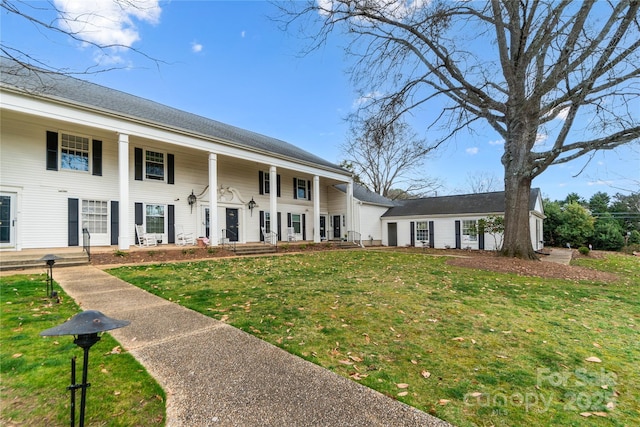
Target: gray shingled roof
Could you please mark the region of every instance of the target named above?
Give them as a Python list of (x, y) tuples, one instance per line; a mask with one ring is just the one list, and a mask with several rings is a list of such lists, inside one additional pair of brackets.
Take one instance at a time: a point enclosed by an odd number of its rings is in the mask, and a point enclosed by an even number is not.
[[(384, 206), (390, 207), (396, 205), (393, 201), (383, 196), (371, 191), (362, 185), (354, 184), (353, 187), (353, 196), (357, 199), (363, 202)], [(346, 194), (346, 184), (338, 184), (333, 186), (340, 191)]]
[(222, 140), (230, 145), (261, 152), (266, 152), (278, 157), (287, 158), (312, 164), (344, 173), (345, 170), (334, 164), (284, 141), (263, 135), (170, 107), (159, 103), (116, 90), (64, 75), (29, 70), (12, 60), (5, 57), (0, 57), (0, 86), (41, 97), (65, 102), (91, 109), (113, 114), (128, 119), (145, 122), (153, 126), (169, 127), (178, 132), (184, 132), (201, 136), (205, 139)]
[[(437, 215), (501, 213), (505, 211), (505, 191), (495, 192), (460, 195), (456, 195), (405, 200), (399, 205), (391, 208), (381, 216), (386, 217), (411, 216)], [(540, 193), (540, 188), (533, 188), (530, 195), (529, 206), (530, 211), (535, 209), (535, 205)]]

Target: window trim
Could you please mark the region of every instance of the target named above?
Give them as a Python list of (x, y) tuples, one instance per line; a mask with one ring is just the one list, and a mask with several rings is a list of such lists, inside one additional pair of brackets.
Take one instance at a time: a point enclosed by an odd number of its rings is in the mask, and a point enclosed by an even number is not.
[[(164, 151), (155, 150), (147, 148), (143, 148), (142, 168), (143, 172), (143, 177), (144, 181), (166, 183), (168, 182), (168, 152)], [(147, 159), (148, 152), (149, 153), (161, 154), (163, 158), (162, 161), (162, 179), (150, 178), (147, 169), (147, 164), (152, 162)], [(157, 161), (152, 163), (158, 163)]]
[[(429, 240), (429, 221), (416, 221), (415, 230), (415, 235), (416, 241), (422, 242), (423, 241), (428, 242)], [(425, 228), (420, 228), (423, 227)]]
[[(474, 242), (478, 241), (478, 220), (464, 220), (463, 218), (461, 226), (461, 234), (464, 241)], [(471, 231), (473, 234), (468, 233)]]
[[(80, 133), (75, 133), (70, 131), (60, 130), (58, 133), (58, 145), (57, 149), (58, 155), (57, 163), (60, 171), (66, 171), (90, 174), (92, 170), (93, 143), (93, 139), (88, 135)], [(86, 155), (86, 169), (76, 169), (69, 167), (64, 167), (63, 152), (66, 148), (63, 145), (63, 136), (85, 139), (87, 144)], [(67, 147), (68, 150), (72, 151), (80, 151), (74, 148)], [(82, 152), (85, 150), (79, 150)]]

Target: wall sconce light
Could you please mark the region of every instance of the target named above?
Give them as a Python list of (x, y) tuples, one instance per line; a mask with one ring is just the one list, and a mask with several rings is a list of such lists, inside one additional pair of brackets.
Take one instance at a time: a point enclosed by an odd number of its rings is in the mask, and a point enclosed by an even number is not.
[(76, 357), (71, 358), (71, 378), (72, 384), (68, 388), (71, 392), (71, 426), (75, 426), (75, 389), (81, 389), (80, 415), (79, 422), (80, 427), (84, 426), (86, 400), (86, 396), (87, 388), (91, 385), (87, 382), (89, 349), (102, 338), (98, 334), (98, 333), (123, 327), (129, 325), (130, 321), (112, 319), (98, 311), (92, 310), (88, 310), (77, 314), (69, 320), (57, 326), (41, 332), (40, 336), (54, 336), (71, 335), (75, 336), (74, 343), (84, 350), (82, 380), (82, 384), (75, 384), (76, 380)]
[(248, 204), (248, 208), (250, 209), (251, 217), (252, 215), (253, 210), (257, 205), (257, 204), (252, 197)]
[(188, 196), (187, 200), (189, 205), (191, 209), (191, 213), (192, 213), (193, 207), (197, 200), (197, 198), (192, 189), (192, 193)]

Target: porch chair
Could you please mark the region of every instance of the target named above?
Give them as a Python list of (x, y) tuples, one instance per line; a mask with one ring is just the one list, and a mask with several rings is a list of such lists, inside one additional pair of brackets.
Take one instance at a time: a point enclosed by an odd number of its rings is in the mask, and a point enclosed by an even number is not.
[(176, 237), (176, 245), (186, 246), (187, 245), (196, 245), (196, 240), (193, 233), (185, 233), (183, 225), (175, 225)]
[(295, 231), (294, 227), (288, 227), (287, 229), (287, 233), (288, 241), (295, 241), (297, 240)]
[(137, 246), (142, 247), (157, 246), (157, 239), (155, 234), (148, 233), (144, 232), (144, 226), (136, 224), (135, 227), (138, 241)]
[(263, 238), (263, 243), (273, 245), (275, 245), (277, 241), (277, 233), (273, 232), (274, 231), (268, 232), (266, 231), (266, 227), (262, 226), (264, 227), (260, 227)]

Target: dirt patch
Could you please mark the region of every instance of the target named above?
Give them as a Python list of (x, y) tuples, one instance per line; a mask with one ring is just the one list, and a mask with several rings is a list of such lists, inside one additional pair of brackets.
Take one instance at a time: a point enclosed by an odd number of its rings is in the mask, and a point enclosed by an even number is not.
[(496, 272), (511, 273), (523, 276), (532, 276), (536, 277), (564, 279), (576, 281), (582, 280), (587, 281), (605, 282), (605, 283), (617, 281), (619, 277), (614, 274), (595, 270), (583, 267), (565, 265), (552, 262), (534, 261), (529, 261), (520, 259), (500, 257), (492, 253), (487, 256), (471, 256), (463, 258), (452, 258), (447, 261), (448, 264), (463, 267)]
[[(499, 257), (494, 252), (444, 249), (396, 248), (384, 248), (388, 250), (412, 252), (441, 256), (451, 256), (447, 263), (451, 265), (481, 270), (515, 274), (536, 277), (605, 282), (610, 282), (618, 280), (617, 276), (613, 274), (576, 266), (563, 265), (550, 262), (534, 261), (527, 261), (519, 259)], [(235, 256), (234, 252), (221, 248), (207, 248), (190, 247), (186, 248), (157, 249), (107, 252), (92, 254), (91, 265), (111, 265), (157, 263), (202, 260)], [(338, 244), (322, 243), (323, 244), (282, 245), (277, 248), (277, 254), (296, 252), (335, 250), (343, 249)], [(593, 251), (589, 256), (596, 257), (604, 256)], [(582, 256), (574, 250), (574, 257)]]

